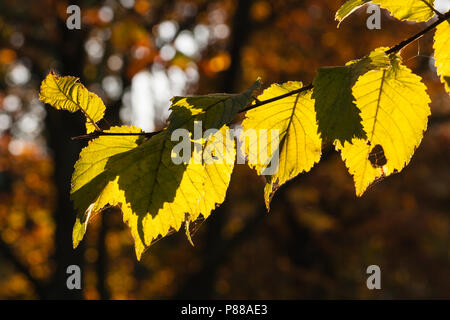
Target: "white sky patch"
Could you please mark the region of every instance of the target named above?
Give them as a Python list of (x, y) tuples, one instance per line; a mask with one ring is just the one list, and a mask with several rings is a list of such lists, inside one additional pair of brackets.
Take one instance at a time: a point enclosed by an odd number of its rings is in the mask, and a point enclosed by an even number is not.
[(119, 98), (122, 94), (123, 87), (122, 82), (122, 80), (117, 76), (111, 75), (103, 78), (102, 83), (102, 89), (104, 90), (108, 97), (115, 100)]
[(154, 122), (155, 112), (155, 108), (153, 91), (151, 90), (152, 80), (152, 76), (150, 72), (146, 71), (141, 71), (132, 78), (131, 89), (131, 123), (145, 131), (154, 131), (155, 127)]
[(162, 40), (166, 42), (169, 42), (173, 40), (175, 36), (178, 29), (178, 24), (174, 21), (164, 21), (158, 25), (157, 31), (158, 33), (158, 37)]
[[(123, 106), (121, 113), (121, 119), (125, 122), (135, 125), (149, 132), (163, 128), (170, 113), (169, 108), (171, 104), (171, 97), (185, 94), (187, 87), (198, 80), (198, 73), (195, 68), (189, 67), (190, 76), (177, 66), (172, 66), (166, 71), (162, 65), (158, 64), (153, 64), (151, 71), (142, 71), (135, 75), (132, 80), (130, 99), (124, 95), (122, 100)], [(127, 117), (127, 113), (132, 115)]]
[(200, 77), (197, 67), (194, 63), (190, 64), (189, 64), (184, 71), (188, 82), (191, 84), (197, 83), (198, 82)]
[(193, 33), (190, 31), (185, 30), (181, 32), (178, 36), (175, 41), (175, 48), (180, 52), (181, 52), (187, 56), (192, 57), (196, 57), (199, 53), (199, 48), (197, 43), (195, 40)]
[(207, 25), (199, 24), (194, 29), (194, 37), (198, 44), (201, 49), (205, 48), (208, 44), (210, 39), (210, 31)]
[(107, 63), (108, 67), (113, 71), (119, 71), (123, 66), (123, 59), (118, 55), (112, 55), (108, 58)]
[(448, 12), (446, 11), (450, 10), (450, 0), (435, 0), (435, 8), (439, 11), (443, 13)]
[(225, 24), (219, 24), (215, 26), (214, 25), (213, 33), (214, 37), (220, 39), (227, 39), (230, 33), (229, 27)]
[(20, 118), (17, 123), (18, 129), (22, 132), (29, 136), (35, 136), (40, 133), (40, 119), (38, 118), (34, 115), (30, 113), (27, 113)]
[(21, 140), (11, 140), (9, 144), (8, 145), (8, 149), (11, 154), (15, 156), (18, 156), (23, 153), (23, 152), (25, 148), (25, 142)]
[(119, 112), (119, 115), (121, 120), (124, 124), (129, 125), (131, 124), (131, 114), (132, 110), (131, 103), (131, 90), (127, 88), (122, 96), (122, 106)]
[(134, 54), (135, 58), (138, 59), (142, 59), (149, 55), (150, 53), (150, 49), (147, 47), (143, 46), (139, 46), (135, 49)]
[(135, 1), (133, 0), (120, 0), (120, 3), (123, 7), (128, 9), (133, 8), (133, 7), (135, 3)]
[(161, 58), (165, 61), (169, 61), (173, 59), (176, 53), (176, 51), (174, 47), (172, 45), (166, 44), (160, 50), (160, 54)]
[(11, 113), (19, 111), (21, 109), (22, 105), (21, 99), (18, 96), (14, 95), (10, 94), (12, 95), (7, 95), (3, 100), (3, 109), (6, 111)]
[(152, 66), (152, 81), (151, 88), (153, 92), (155, 98), (156, 108), (160, 109), (168, 106), (170, 102), (169, 102), (172, 96), (171, 86), (168, 78), (165, 71), (164, 67), (158, 65), (157, 63)]
[(44, 105), (39, 99), (36, 98), (32, 100), (29, 105), (29, 112), (35, 116), (40, 120), (42, 121), (44, 120), (46, 115), (46, 111)]
[(24, 64), (20, 63), (15, 63), (10, 69), (7, 75), (8, 80), (12, 82), (15, 85), (24, 85), (30, 80), (31, 76), (31, 74), (29, 70)]
[(7, 130), (10, 128), (11, 124), (11, 117), (8, 115), (4, 113), (0, 113), (0, 133), (3, 131)]
[(182, 69), (177, 66), (171, 66), (168, 70), (167, 74), (169, 82), (170, 82), (171, 91), (172, 95), (179, 95), (183, 94), (185, 89), (187, 85), (187, 79), (186, 75)]
[(218, 24), (226, 22), (227, 14), (222, 8), (218, 8), (213, 10), (208, 13), (208, 17), (209, 21), (213, 24)]
[(114, 16), (114, 12), (112, 8), (108, 6), (105, 6), (101, 7), (98, 13), (98, 15), (101, 21), (105, 23), (111, 22), (113, 20)]
[(92, 63), (99, 63), (101, 60), (104, 54), (104, 46), (103, 42), (96, 38), (90, 38), (85, 44), (85, 49), (88, 55), (89, 59)]

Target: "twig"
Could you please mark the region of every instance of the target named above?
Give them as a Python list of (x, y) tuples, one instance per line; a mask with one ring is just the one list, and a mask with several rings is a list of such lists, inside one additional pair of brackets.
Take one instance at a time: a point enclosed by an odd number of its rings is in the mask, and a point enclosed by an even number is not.
[[(440, 13), (438, 20), (421, 31), (407, 39), (402, 41), (393, 47), (384, 52), (388, 55), (398, 52), (408, 45), (421, 37), (435, 28), (442, 23), (450, 18), (450, 10), (444, 14)], [(239, 112), (240, 113), (245, 112), (272, 102), (277, 101), (296, 94), (313, 89), (313, 84), (308, 84), (308, 85), (279, 96), (276, 96), (270, 99), (260, 101), (254, 98), (255, 102)], [(144, 136), (148, 138), (161, 132), (161, 131), (152, 132), (132, 133), (116, 133), (100, 131), (96, 131), (90, 134), (74, 137), (72, 137), (72, 140), (79, 140), (90, 139), (105, 135), (114, 136), (124, 136), (135, 135)]]
[(434, 6), (429, 3), (425, 0), (421, 0), (424, 4), (430, 8), (439, 18), (443, 18), (444, 14), (443, 14), (436, 9), (435, 10)]
[(388, 54), (395, 53), (399, 51), (409, 44), (413, 42), (435, 28), (442, 23), (447, 20), (450, 19), (450, 11), (448, 11), (448, 12), (442, 15), (441, 16), (438, 20), (429, 26), (418, 33), (407, 39), (401, 42), (395, 46), (385, 52)]
[(92, 133), (84, 135), (73, 137), (72, 136), (71, 140), (83, 140), (97, 138), (100, 136), (143, 136), (147, 138), (149, 138), (161, 132), (162, 131), (148, 132), (136, 132), (132, 133), (118, 132), (94, 131)]

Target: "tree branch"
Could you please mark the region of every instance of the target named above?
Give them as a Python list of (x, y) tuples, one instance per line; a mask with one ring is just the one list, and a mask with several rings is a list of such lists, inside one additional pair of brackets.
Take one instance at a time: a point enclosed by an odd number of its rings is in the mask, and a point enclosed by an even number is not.
[(149, 132), (133, 133), (115, 132), (95, 131), (89, 134), (73, 137), (72, 136), (71, 140), (83, 140), (96, 138), (100, 136), (143, 136), (147, 138), (149, 138), (161, 132), (162, 130), (161, 131)]
[[(384, 52), (388, 55), (398, 52), (408, 45), (421, 37), (435, 28), (442, 23), (450, 18), (450, 10), (444, 14), (440, 14), (438, 20), (424, 29), (407, 39), (402, 41), (393, 47)], [(261, 101), (257, 101), (244, 109), (239, 112), (241, 113), (246, 112), (253, 109), (275, 101), (277, 101), (296, 94), (313, 89), (313, 84), (309, 84), (301, 88), (294, 90), (282, 95), (273, 97), (273, 98)], [(160, 131), (153, 132), (133, 133), (115, 133), (99, 131), (96, 131), (90, 134), (74, 137), (72, 137), (72, 140), (79, 140), (90, 139), (98, 137), (103, 135), (118, 136), (124, 136), (135, 135), (144, 136), (148, 138), (156, 134), (162, 132)]]
[(450, 11), (448, 11), (448, 12), (440, 16), (440, 18), (435, 22), (426, 28), (409, 38), (401, 42), (395, 46), (390, 49), (386, 51), (386, 54), (390, 54), (395, 53), (399, 51), (409, 44), (413, 42), (427, 33), (432, 30), (445, 21), (449, 19), (450, 19)]

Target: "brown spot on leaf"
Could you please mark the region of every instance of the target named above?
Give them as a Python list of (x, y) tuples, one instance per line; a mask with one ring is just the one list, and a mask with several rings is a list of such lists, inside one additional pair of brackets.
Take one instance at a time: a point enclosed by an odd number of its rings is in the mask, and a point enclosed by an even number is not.
[(378, 144), (373, 147), (373, 148), (369, 154), (368, 158), (371, 163), (372, 167), (376, 168), (380, 168), (387, 164), (387, 160), (385, 156), (383, 147)]

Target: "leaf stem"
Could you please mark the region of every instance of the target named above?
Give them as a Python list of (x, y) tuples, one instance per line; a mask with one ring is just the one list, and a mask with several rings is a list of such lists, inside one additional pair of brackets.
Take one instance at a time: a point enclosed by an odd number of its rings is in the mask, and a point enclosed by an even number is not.
[(144, 136), (147, 138), (149, 138), (161, 132), (163, 130), (152, 132), (136, 132), (132, 133), (118, 132), (111, 132), (99, 131), (97, 130), (89, 134), (73, 137), (72, 136), (71, 140), (83, 140), (97, 138), (100, 136)]
[[(439, 18), (433, 23), (427, 27), (416, 34), (407, 39), (402, 41), (385, 52), (388, 55), (398, 52), (408, 45), (421, 37), (432, 30), (445, 21), (450, 19), (450, 11), (448, 11), (444, 14), (440, 13), (438, 14)], [(255, 98), (254, 99), (256, 102), (250, 105), (239, 112), (240, 113), (246, 112), (253, 109), (275, 101), (277, 101), (296, 94), (313, 89), (313, 84), (311, 83), (301, 88), (294, 90), (282, 95), (274, 97), (270, 99), (260, 101)], [(100, 136), (106, 136), (104, 135), (115, 136), (128, 136), (132, 135), (145, 136), (147, 139), (161, 132), (162, 130), (153, 132), (131, 133), (118, 133), (99, 131), (96, 130), (92, 133), (85, 135), (80, 136), (72, 137), (72, 140), (80, 140), (96, 138)], [(438, 12), (433, 8), (436, 13)]]
[(432, 30), (445, 21), (449, 19), (450, 19), (450, 11), (449, 11), (439, 17), (439, 19), (429, 26), (416, 34), (398, 44), (390, 49), (386, 51), (386, 54), (390, 54), (395, 53), (399, 51), (409, 44), (413, 42), (427, 33)]

